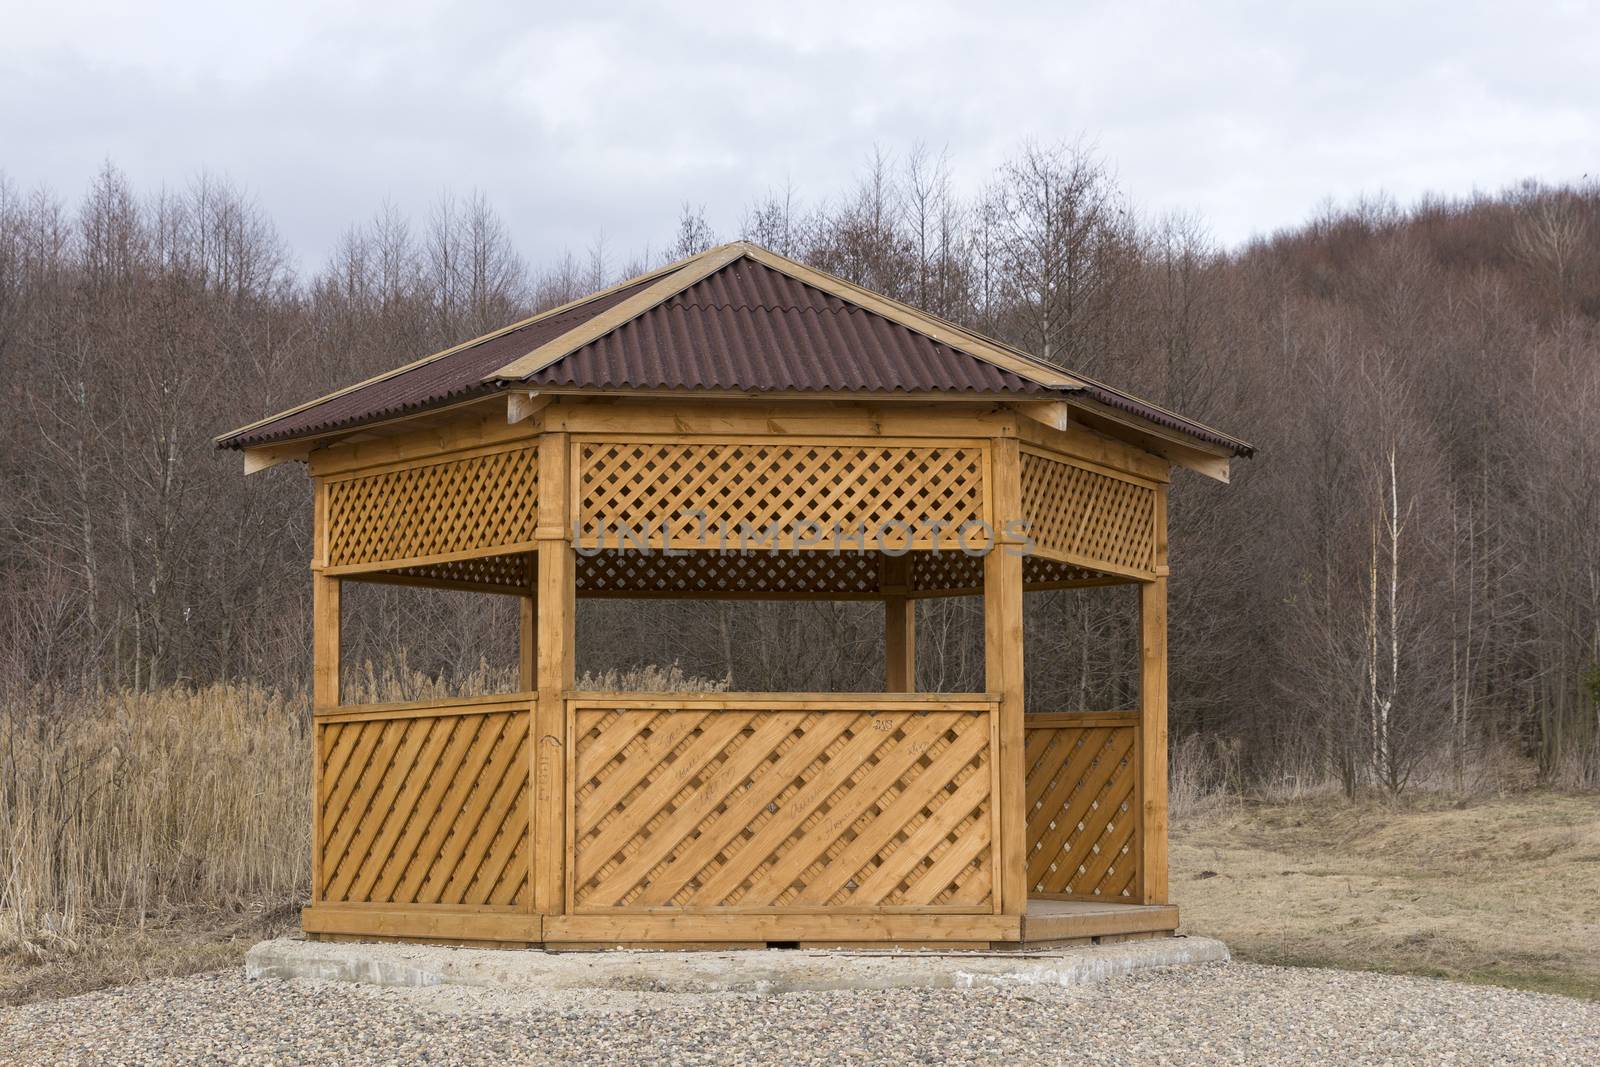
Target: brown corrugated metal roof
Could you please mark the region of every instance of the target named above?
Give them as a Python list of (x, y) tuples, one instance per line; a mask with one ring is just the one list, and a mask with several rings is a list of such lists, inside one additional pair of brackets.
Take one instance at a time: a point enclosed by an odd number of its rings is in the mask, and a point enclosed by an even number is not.
[(494, 391), (502, 387), (484, 379), (507, 363), (618, 304), (649, 283), (640, 281), (548, 316), (540, 318), (332, 396), (219, 439), (222, 447), (242, 448), (330, 432), (412, 413)]
[(603, 389), (657, 389), (895, 393), (945, 392), (1036, 395), (1050, 390), (750, 259), (736, 261), (545, 368), (519, 380), (530, 385)]
[[(1081, 395), (1244, 455), (1249, 445), (1097, 383), (1065, 379), (1060, 370), (958, 328), (871, 295), (750, 246), (736, 245), (713, 251), (570, 306), (217, 439), (221, 447), (243, 448), (342, 430), (464, 400), (515, 385), (578, 390), (654, 390), (896, 394), (949, 393), (1016, 398)], [(561, 338), (576, 331), (570, 350), (522, 375), (521, 369), (543, 359), (529, 355), (544, 346), (562, 349)], [(673, 277), (694, 281), (658, 301), (659, 286), (674, 289)], [(622, 320), (609, 329), (603, 315), (615, 307)], [(819, 284), (785, 273), (791, 269)], [(876, 311), (854, 301), (876, 302)], [(635, 296), (634, 307), (618, 307)]]

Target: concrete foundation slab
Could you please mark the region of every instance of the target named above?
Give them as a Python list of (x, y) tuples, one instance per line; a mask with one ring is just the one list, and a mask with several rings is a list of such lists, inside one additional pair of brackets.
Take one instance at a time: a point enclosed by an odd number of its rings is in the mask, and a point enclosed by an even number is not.
[(1193, 937), (1163, 937), (1154, 939), (1041, 951), (1003, 952), (904, 952), (863, 950), (627, 951), (573, 954), (382, 943), (328, 943), (282, 938), (257, 944), (247, 955), (246, 972), (248, 978), (311, 978), (402, 987), (461, 985), (508, 990), (600, 990), (673, 993), (785, 992), (1080, 985), (1151, 968), (1229, 960), (1228, 949), (1218, 940)]

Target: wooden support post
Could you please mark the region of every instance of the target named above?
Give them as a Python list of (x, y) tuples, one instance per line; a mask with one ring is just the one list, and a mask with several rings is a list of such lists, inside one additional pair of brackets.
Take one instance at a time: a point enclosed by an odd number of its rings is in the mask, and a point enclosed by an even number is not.
[(534, 808), (532, 824), (533, 910), (543, 914), (562, 914), (565, 905), (566, 817), (566, 723), (565, 692), (573, 686), (575, 675), (575, 592), (576, 556), (570, 537), (570, 439), (567, 433), (545, 433), (540, 437), (539, 458), (540, 509), (535, 537), (538, 545), (535, 600), (537, 701), (534, 710)]
[(1157, 578), (1140, 586), (1141, 648), (1141, 705), (1138, 745), (1139, 846), (1140, 900), (1147, 905), (1168, 903), (1168, 682), (1165, 490), (1163, 486), (1156, 503)]
[(1016, 438), (994, 440), (989, 483), (991, 511), (996, 532), (995, 544), (984, 560), (985, 690), (1000, 695), (998, 768), (999, 776), (1001, 882), (999, 888), (1002, 914), (1025, 914), (1027, 905), (1023, 641), (1022, 558), (1016, 543), (1002, 538), (1007, 522), (1021, 517), (1020, 452)]
[(536, 692), (538, 681), (536, 652), (537, 644), (537, 585), (538, 581), (537, 556), (530, 553), (527, 557), (529, 567), (528, 592), (520, 598), (519, 625), (519, 687), (524, 692)]
[(884, 595), (885, 621), (885, 692), (914, 692), (916, 688), (915, 659), (915, 620), (916, 602), (907, 597), (910, 585), (910, 553), (896, 557), (883, 557), (881, 591)]

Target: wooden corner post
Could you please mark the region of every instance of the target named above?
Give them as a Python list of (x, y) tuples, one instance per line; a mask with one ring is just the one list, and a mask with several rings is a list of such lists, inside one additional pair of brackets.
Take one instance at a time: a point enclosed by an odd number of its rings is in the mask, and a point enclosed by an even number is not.
[(566, 432), (548, 432), (541, 435), (539, 449), (539, 510), (535, 538), (537, 545), (535, 593), (532, 607), (537, 620), (534, 650), (537, 698), (533, 711), (533, 905), (536, 912), (555, 915), (564, 911), (566, 844), (566, 722), (565, 693), (573, 686), (575, 674), (575, 583), (576, 561), (570, 522), (571, 478), (570, 438)]
[(341, 579), (323, 574), (328, 560), (328, 488), (325, 479), (317, 478), (313, 484), (312, 590), (313, 654), (312, 704), (316, 710), (336, 708), (341, 701)]
[(885, 622), (885, 692), (915, 692), (915, 601), (908, 598), (911, 560), (909, 554), (883, 557), (882, 583), (881, 588), (884, 598)]
[(1166, 488), (1159, 489), (1155, 513), (1157, 578), (1140, 584), (1141, 673), (1141, 700), (1138, 742), (1139, 762), (1139, 841), (1140, 901), (1147, 904), (1168, 903), (1168, 682)]
[(1021, 542), (1006, 535), (1009, 523), (1022, 517), (1020, 447), (1016, 438), (996, 438), (993, 442), (988, 489), (991, 519), (996, 535), (984, 562), (985, 689), (1000, 696), (998, 748), (1001, 880), (999, 890), (1002, 914), (1025, 914), (1027, 905), (1023, 635), (1023, 587)]

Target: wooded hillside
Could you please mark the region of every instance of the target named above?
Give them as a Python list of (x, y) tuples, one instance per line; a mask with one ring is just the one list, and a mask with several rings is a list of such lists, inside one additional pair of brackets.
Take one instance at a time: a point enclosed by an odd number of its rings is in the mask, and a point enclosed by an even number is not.
[[(1527, 759), (1548, 782), (1595, 785), (1600, 770), (1600, 186), (1536, 187), (1402, 208), (1380, 200), (1320, 212), (1302, 226), (1234, 250), (1216, 247), (1200, 219), (1144, 217), (1095, 155), (1063, 146), (1023, 148), (971, 199), (956, 194), (945, 161), (920, 151), (872, 162), (846, 196), (805, 208), (788, 193), (750, 205), (739, 233), (714, 234), (699, 211), (686, 209), (668, 247), (623, 264), (597, 250), (536, 270), (482, 199), (445, 200), (424, 220), (386, 209), (351, 229), (328, 264), (306, 274), (260, 205), (213, 177), (178, 192), (141, 192), (109, 166), (79, 204), (0, 183), (0, 664), (0, 697), (15, 713), (43, 714), (85, 692), (246, 680), (298, 691), (308, 681), (309, 491), (302, 471), (291, 466), (243, 479), (237, 455), (213, 450), (212, 435), (553, 305), (660, 261), (742, 235), (1250, 439), (1260, 456), (1236, 463), (1231, 487), (1182, 474), (1172, 499), (1172, 713), (1174, 734), (1238, 784), (1328, 780), (1400, 789), (1422, 777), (1472, 789)], [(866, 605), (584, 604), (580, 670), (669, 662), (740, 687), (875, 688), (881, 665), (881, 618)], [(515, 662), (515, 606), (458, 595), (371, 589), (353, 597), (349, 660), (374, 688), (405, 686), (415, 670), (465, 684)], [(1028, 647), (1031, 706), (1058, 709), (1127, 706), (1135, 683), (1131, 598), (1116, 590), (1033, 596), (1042, 635)], [(922, 688), (971, 688), (979, 682), (978, 604), (930, 604), (920, 622)], [(428, 648), (400, 640), (413, 631), (437, 636)]]

